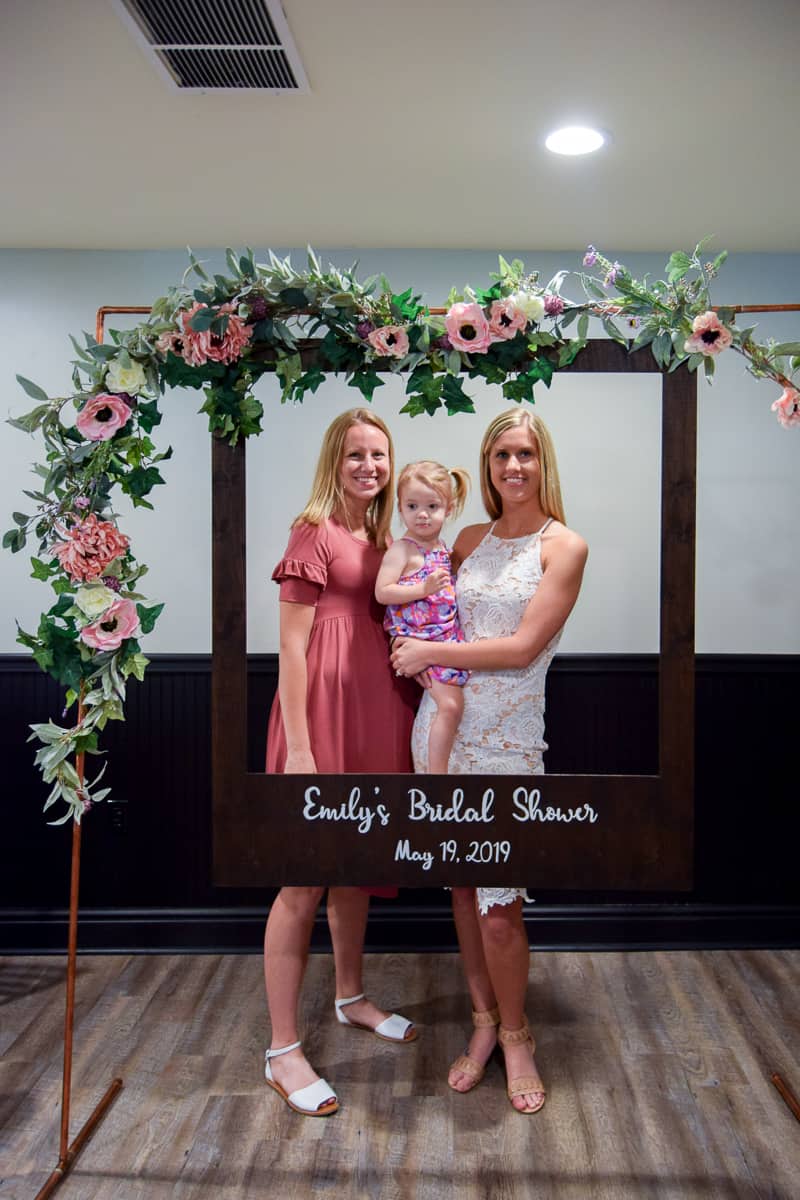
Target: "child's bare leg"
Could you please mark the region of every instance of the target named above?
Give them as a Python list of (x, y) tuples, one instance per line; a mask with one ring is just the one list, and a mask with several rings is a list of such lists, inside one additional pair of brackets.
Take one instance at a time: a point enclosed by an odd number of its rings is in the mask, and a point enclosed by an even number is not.
[(459, 686), (447, 684), (435, 679), (431, 683), (431, 691), (437, 710), (432, 722), (429, 736), (428, 757), (428, 769), (431, 774), (447, 774), (449, 758), (464, 706), (463, 689)]

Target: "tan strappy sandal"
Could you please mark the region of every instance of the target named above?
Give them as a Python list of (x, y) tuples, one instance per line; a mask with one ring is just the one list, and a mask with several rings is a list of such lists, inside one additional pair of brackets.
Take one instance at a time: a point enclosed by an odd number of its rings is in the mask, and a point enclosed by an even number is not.
[[(461, 1094), (466, 1094), (479, 1084), (485, 1075), (485, 1067), (472, 1058), (465, 1052), (452, 1063), (448, 1075), (448, 1086)], [(481, 1012), (472, 1011), (472, 1020), (474, 1028), (497, 1027), (500, 1022), (499, 1009), (496, 1007), (490, 1010)], [(465, 1089), (455, 1088), (449, 1081), (449, 1073), (455, 1070), (459, 1071), (471, 1079), (470, 1086)]]
[[(541, 1102), (534, 1107), (518, 1108), (512, 1104), (515, 1111), (525, 1114), (532, 1114), (537, 1112), (544, 1106), (546, 1090), (538, 1074), (521, 1076), (508, 1080), (507, 1093), (510, 1100), (518, 1096), (534, 1093), (541, 1093), (542, 1097)], [(498, 1034), (498, 1041), (501, 1046), (515, 1045), (530, 1042), (532, 1055), (535, 1051), (535, 1042), (526, 1020), (521, 1028), (514, 1030), (508, 1030), (500, 1024)]]

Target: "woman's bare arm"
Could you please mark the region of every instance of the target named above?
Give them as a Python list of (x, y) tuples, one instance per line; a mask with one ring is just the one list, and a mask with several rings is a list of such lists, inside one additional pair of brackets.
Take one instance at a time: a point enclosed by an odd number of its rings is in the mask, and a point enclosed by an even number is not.
[(317, 768), (313, 756), (307, 717), (308, 676), (307, 671), (307, 648), (315, 613), (314, 606), (296, 603), (280, 602), (279, 692), (281, 711), (287, 746), (287, 758), (283, 773), (316, 773)]

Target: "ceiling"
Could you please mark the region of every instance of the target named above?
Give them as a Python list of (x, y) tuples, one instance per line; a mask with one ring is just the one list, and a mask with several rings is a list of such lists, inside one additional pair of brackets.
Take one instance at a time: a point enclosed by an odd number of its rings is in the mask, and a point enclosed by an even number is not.
[[(232, 245), (567, 250), (595, 244), (627, 251), (683, 248), (710, 232), (716, 245), (739, 251), (800, 251), (798, 125), (800, 98), (799, 0), (561, 0), (549, 6), (524, 0), (282, 0), (285, 14), (311, 85), (309, 94), (180, 93), (165, 84), (109, 0), (2, 0), (0, 7), (0, 77), (6, 118), (1, 136), (0, 245), (8, 247), (143, 248)], [(551, 127), (579, 119), (612, 131), (613, 143), (597, 155), (576, 159), (552, 157), (541, 144)]]

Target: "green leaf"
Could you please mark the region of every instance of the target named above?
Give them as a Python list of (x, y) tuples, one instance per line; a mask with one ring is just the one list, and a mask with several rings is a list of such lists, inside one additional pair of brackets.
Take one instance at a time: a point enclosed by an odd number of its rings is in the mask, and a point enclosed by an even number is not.
[(460, 373), (462, 366), (462, 360), (460, 351), (453, 349), (447, 355), (446, 363), (448, 372), (452, 375), (456, 375)]
[(27, 525), (30, 518), (26, 515), (16, 511), (12, 513), (12, 518), (18, 526), (23, 527)]
[(585, 348), (585, 340), (576, 338), (564, 343), (560, 348), (558, 358), (558, 367), (561, 368), (570, 365), (581, 351)]
[(651, 344), (651, 350), (657, 364), (664, 369), (669, 363), (672, 350), (672, 340), (670, 334), (665, 331), (661, 331), (653, 340)]
[(684, 277), (692, 267), (692, 260), (685, 252), (677, 251), (672, 253), (666, 267), (667, 277), (670, 283), (675, 283)]
[(420, 392), (424, 395), (434, 397), (438, 400), (441, 393), (443, 378), (435, 375), (430, 365), (426, 363), (422, 363), (415, 368), (409, 376), (406, 388), (406, 393)]
[(502, 384), (506, 379), (508, 372), (504, 366), (492, 361), (484, 355), (474, 357), (468, 373), (470, 378), (483, 378), (489, 383)]
[(49, 405), (49, 396), (43, 389), (22, 375), (17, 374), (16, 378), (18, 382), (29, 396), (35, 400)]
[(502, 298), (504, 289), (502, 284), (498, 282), (489, 289), (485, 289), (474, 288), (476, 300), (482, 307), (490, 305), (493, 300)]
[(787, 355), (800, 355), (800, 342), (787, 342), (777, 344), (769, 348), (770, 356)]
[(62, 617), (66, 615), (69, 610), (73, 607), (73, 597), (68, 593), (59, 594), (57, 601), (51, 608), (48, 615), (52, 617)]
[(196, 258), (190, 247), (186, 247), (189, 254), (191, 266), (197, 276), (205, 280), (208, 280), (208, 276), (201, 264)]
[(30, 434), (40, 427), (51, 409), (49, 402), (47, 405), (41, 405), (20, 417), (16, 418), (8, 418), (7, 423), (14, 427)]
[(525, 400), (534, 403), (533, 390), (535, 380), (527, 371), (505, 382), (502, 389), (504, 397), (519, 403)]
[(158, 618), (164, 607), (164, 603), (160, 603), (155, 605), (147, 607), (140, 604), (135, 605), (139, 616), (141, 631), (144, 634), (151, 632)]
[(374, 392), (377, 387), (383, 386), (385, 382), (376, 371), (365, 368), (354, 372), (347, 385), (358, 388), (364, 397), (368, 402), (372, 402)]
[(33, 556), (30, 561), (33, 568), (31, 578), (45, 581), (49, 579), (52, 573), (53, 567), (53, 563), (47, 563)]
[(442, 384), (441, 393), (448, 415), (453, 415), (459, 412), (468, 412), (473, 413), (475, 410), (473, 401), (463, 390), (461, 379), (449, 373), (444, 379)]
[(329, 330), (319, 346), (319, 353), (322, 364), (327, 366), (334, 371), (356, 369), (361, 365), (362, 357), (360, 348), (350, 343), (340, 342), (334, 330)]
[(151, 466), (146, 468), (136, 467), (123, 477), (122, 482), (123, 491), (127, 494), (140, 499), (148, 494), (154, 486), (165, 483), (157, 467)]
[(423, 311), (422, 306), (418, 303), (419, 296), (412, 296), (412, 290), (410, 287), (400, 294), (392, 294), (390, 298), (391, 309), (398, 319), (403, 320), (413, 321), (419, 313)]
[(154, 400), (150, 402), (139, 402), (136, 411), (138, 422), (140, 426), (146, 433), (150, 433), (154, 427), (161, 423), (162, 419), (162, 415), (159, 410), (157, 401)]
[(118, 354), (118, 349), (116, 345), (112, 344), (103, 344), (95, 343), (89, 347), (89, 352), (96, 361), (104, 363), (116, 358)]
[(137, 652), (125, 660), (122, 665), (123, 674), (127, 676), (131, 674), (140, 682), (143, 681), (145, 670), (150, 661), (143, 653)]
[(8, 530), (3, 536), (2, 543), (3, 548), (9, 548), (12, 553), (16, 553), (23, 549), (26, 543), (26, 538), (24, 530), (20, 529)]
[(607, 297), (603, 290), (591, 277), (581, 276), (584, 288), (589, 295), (599, 300), (606, 301)]
[[(39, 630), (40, 637), (45, 643), (44, 649), (51, 661), (45, 668), (59, 683), (77, 690), (83, 675), (83, 662), (75, 632), (61, 628), (44, 617)], [(39, 662), (39, 654), (34, 655)]]
[(585, 341), (588, 332), (589, 318), (589, 313), (583, 312), (580, 316), (578, 322), (577, 333), (578, 337), (581, 341)]
[(325, 374), (317, 367), (313, 367), (303, 374), (295, 383), (292, 391), (293, 399), (301, 403), (306, 392), (309, 391), (313, 394), (325, 380)]
[(299, 288), (293, 287), (288, 287), (283, 289), (278, 293), (278, 297), (282, 304), (296, 311), (307, 310), (309, 303), (309, 299), (305, 291)]
[(188, 323), (192, 330), (197, 332), (201, 332), (209, 330), (219, 314), (212, 306), (200, 309), (192, 315)]

